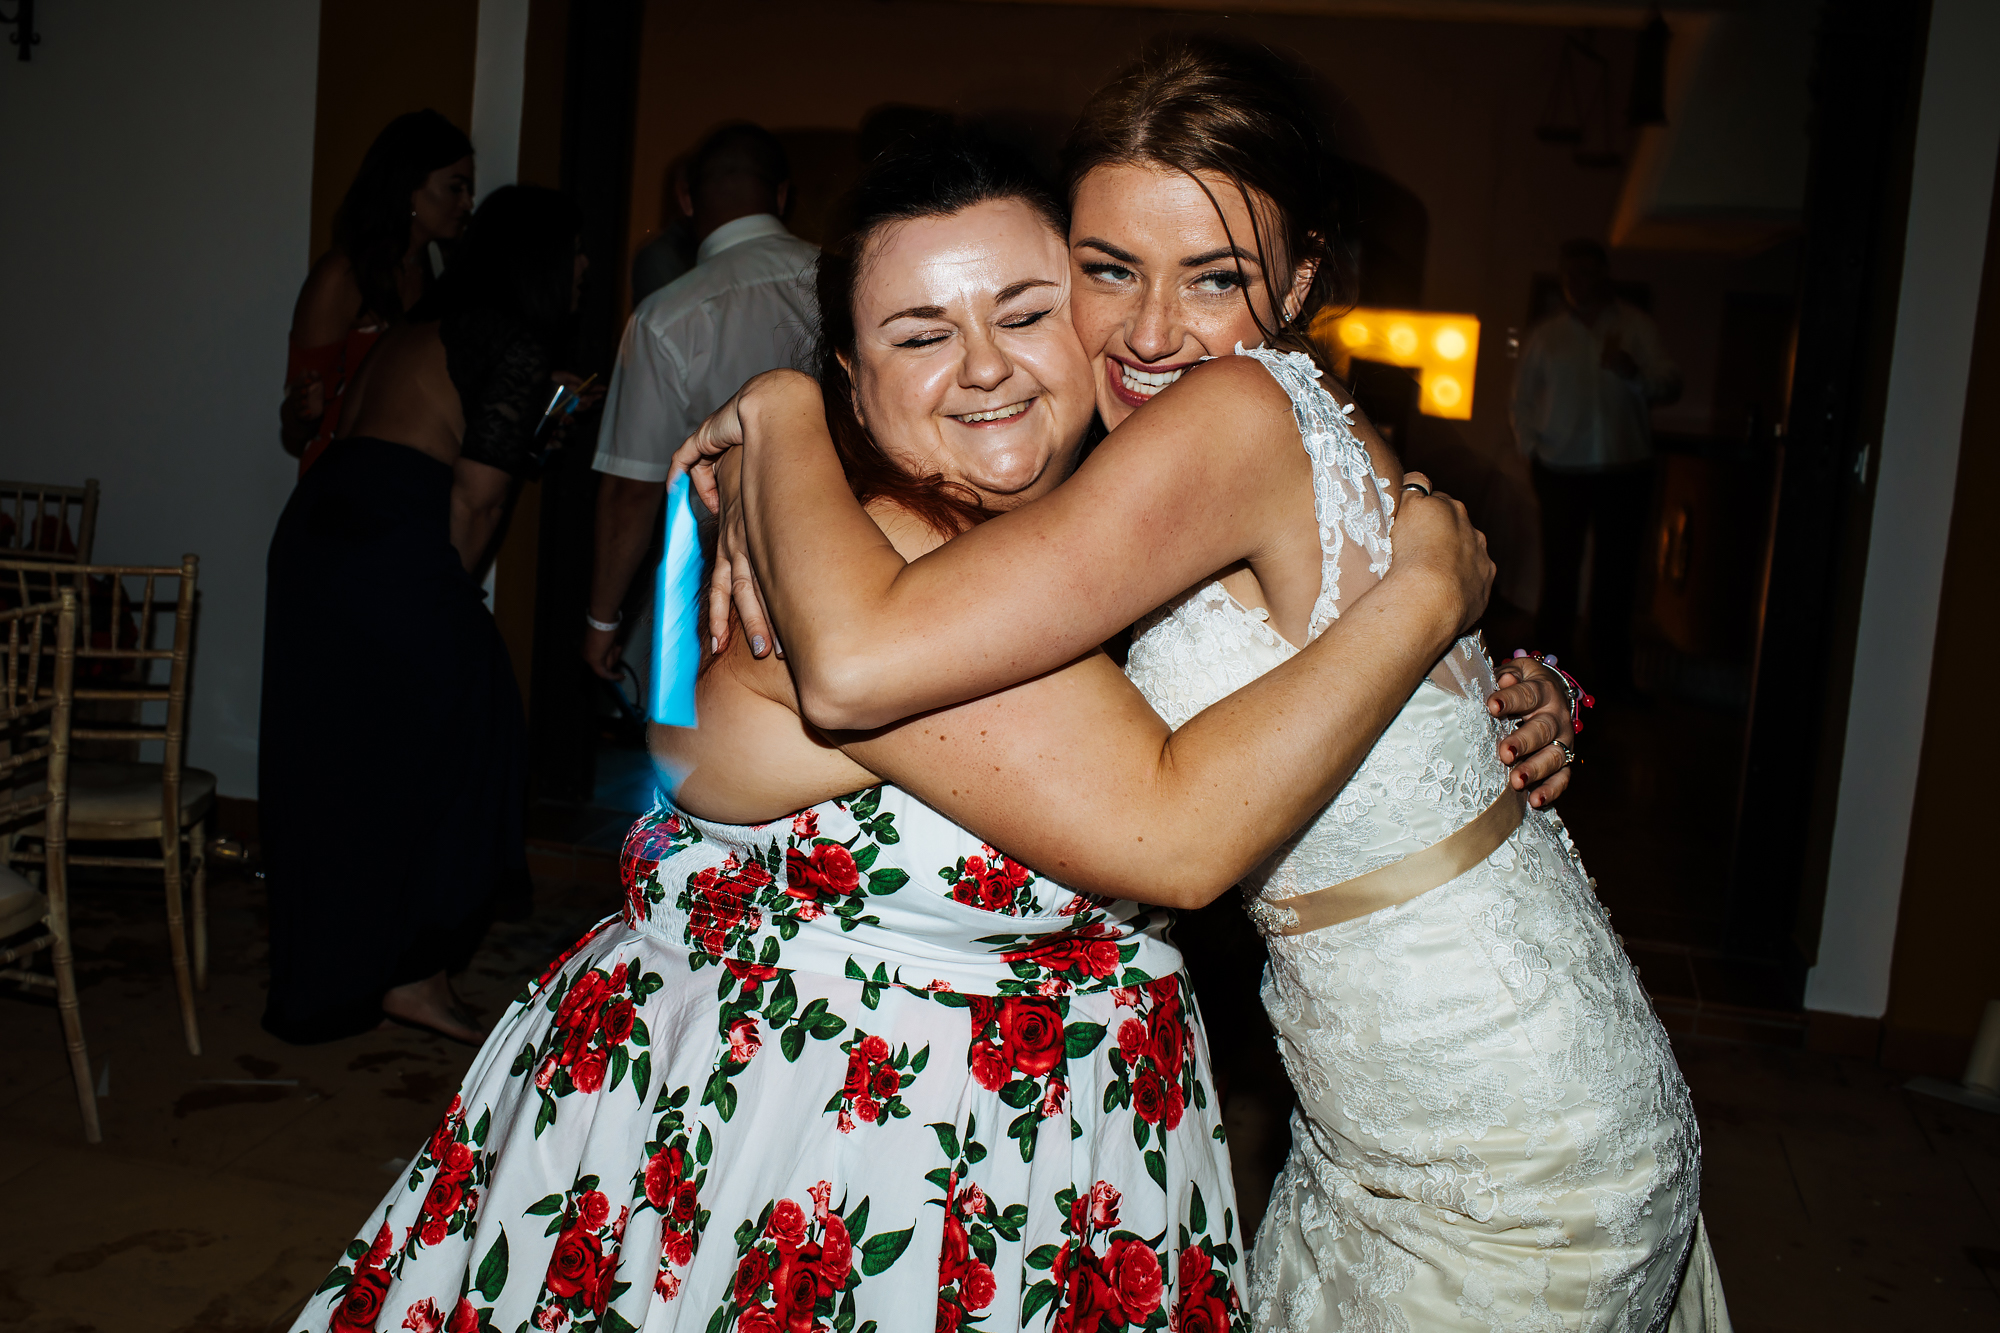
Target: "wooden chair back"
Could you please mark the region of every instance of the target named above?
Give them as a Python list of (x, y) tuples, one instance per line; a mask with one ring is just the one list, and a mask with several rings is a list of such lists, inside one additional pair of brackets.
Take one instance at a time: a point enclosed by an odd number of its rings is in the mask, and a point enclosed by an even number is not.
[[(12, 826), (29, 819), (48, 825), (48, 840), (59, 846), (63, 838), (74, 680), (77, 599), (73, 589), (61, 588), (53, 601), (0, 611), (0, 794), (0, 826)], [(46, 765), (46, 780), (23, 791), (14, 791), (17, 773), (34, 765)]]
[[(206, 942), (202, 820), (212, 804), (213, 775), (198, 774), (189, 788), (185, 760), (188, 685), (196, 598), (197, 557), (189, 553), (178, 567), (48, 564), (0, 559), (0, 606), (48, 601), (58, 590), (71, 592), (78, 602), (75, 701), (70, 733), (80, 759), (103, 757), (83, 754), (83, 745), (162, 743), (163, 752), (156, 772), (150, 762), (118, 765), (80, 764), (72, 769), (66, 833), (80, 843), (156, 841), (156, 852), (138, 855), (86, 849), (66, 853), (69, 867), (151, 869), (162, 874), (170, 946), (187, 1045), (193, 1055), (202, 1051), (194, 996), (197, 972), (205, 976)], [(92, 769), (145, 770), (144, 782), (158, 784), (159, 800), (153, 816), (94, 818), (89, 809), (103, 788), (93, 786)], [(182, 914), (184, 869), (191, 869), (196, 921), (192, 967)], [(163, 723), (146, 721), (148, 704), (164, 705)], [(185, 808), (183, 790), (196, 797)], [(171, 633), (161, 630), (171, 614)]]
[[(102, 1134), (80, 1015), (67, 910), (69, 757), (76, 633), (80, 619), (75, 589), (59, 586), (52, 601), (0, 609), (0, 860), (23, 860), (14, 844), (23, 832), (42, 841), (34, 860), (43, 868), (39, 894), (14, 894), (7, 929), (13, 935), (26, 926), (32, 935), (0, 950), (0, 981), (54, 992), (87, 1142), (100, 1143)], [(52, 973), (44, 974), (27, 966), (30, 955), (46, 950), (52, 953)]]
[[(166, 704), (165, 718), (161, 725), (146, 724), (135, 706), (132, 721), (115, 723), (79, 720), (72, 726), (72, 740), (162, 742), (165, 809), (177, 810), (179, 777), (184, 764), (188, 683), (199, 557), (187, 553), (178, 567), (60, 564), (0, 558), (0, 606), (49, 601), (59, 589), (73, 589), (79, 609), (75, 653), (79, 663), (75, 700)], [(163, 633), (161, 623), (171, 611), (171, 634)], [(165, 679), (161, 679), (160, 664), (166, 663)]]
[(0, 558), (88, 565), (92, 558), (99, 497), (99, 481), (90, 478), (80, 487), (0, 481)]

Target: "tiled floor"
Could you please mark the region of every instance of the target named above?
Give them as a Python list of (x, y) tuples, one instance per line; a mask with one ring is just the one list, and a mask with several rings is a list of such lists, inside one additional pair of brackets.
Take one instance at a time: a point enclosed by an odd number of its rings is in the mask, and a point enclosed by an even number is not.
[[(401, 1030), (315, 1048), (290, 1048), (261, 1033), (261, 917), (255, 885), (237, 879), (216, 884), (214, 981), (201, 1006), (207, 1053), (192, 1058), (180, 1044), (153, 893), (139, 888), (85, 888), (77, 916), (93, 1067), (108, 1074), (103, 1146), (82, 1144), (52, 1008), (42, 1000), (0, 995), (0, 1168), (0, 1328), (15, 1333), (252, 1333), (283, 1329), (445, 1105), (473, 1052)], [(1723, 1041), (1681, 1027), (1675, 1040), (1702, 1119), (1706, 1156), (1705, 1207), (1738, 1328), (1748, 1333), (2000, 1329), (2000, 1118), (1902, 1091), (1899, 1077), (1862, 1063), (1778, 1047)], [(611, 859), (583, 850), (536, 856), (539, 910), (529, 922), (496, 928), (463, 987), (491, 1016), (543, 963), (617, 900)], [(1287, 1089), (1262, 1043), (1239, 1043), (1228, 1108), (1246, 1221), (1285, 1152)]]
[[(109, 1095), (99, 1099), (105, 1142), (94, 1148), (83, 1142), (53, 1005), (0, 987), (0, 1188), (11, 1205), (0, 1213), (0, 1328), (21, 1333), (253, 1333), (283, 1328), (438, 1117), (472, 1057), (472, 1050), (401, 1029), (310, 1048), (290, 1047), (260, 1031), (264, 964), (261, 894), (249, 881), (224, 878), (214, 886), (212, 983), (199, 999), (205, 1054), (191, 1057), (181, 1041), (155, 887), (84, 886), (75, 895), (82, 1009), (93, 1066)], [(613, 863), (607, 856), (537, 855), (538, 911), (525, 923), (498, 926), (459, 985), (491, 1018), (553, 956), (617, 903)]]

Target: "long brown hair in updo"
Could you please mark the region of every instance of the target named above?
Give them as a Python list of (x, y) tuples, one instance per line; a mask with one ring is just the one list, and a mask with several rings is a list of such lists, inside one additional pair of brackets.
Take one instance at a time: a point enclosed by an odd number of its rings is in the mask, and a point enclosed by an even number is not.
[[(1324, 359), (1307, 334), (1314, 316), (1339, 300), (1340, 276), (1333, 245), (1337, 234), (1333, 165), (1298, 76), (1267, 52), (1204, 38), (1175, 36), (1150, 44), (1139, 61), (1091, 98), (1061, 152), (1061, 170), (1066, 199), (1073, 205), (1080, 182), (1093, 169), (1105, 166), (1137, 166), (1185, 173), (1215, 199), (1198, 173), (1213, 173), (1233, 183), (1250, 205), (1254, 243), (1277, 328), (1268, 327), (1252, 301), (1250, 310), (1268, 344)], [(1296, 265), (1311, 262), (1315, 273), (1300, 307), (1288, 321), (1283, 312)]]
[(857, 337), (852, 302), (865, 272), (870, 242), (886, 227), (917, 219), (947, 217), (982, 203), (1015, 200), (1030, 206), (1065, 241), (1067, 220), (1053, 193), (1021, 154), (966, 130), (948, 129), (917, 136), (879, 156), (842, 203), (837, 234), (824, 246), (816, 270), (820, 326), (818, 368), (828, 425), (848, 482), (859, 502), (887, 498), (922, 520), (942, 536), (953, 537), (989, 515), (971, 488), (938, 475), (914, 476), (900, 469), (866, 431), (854, 411), (852, 381), (840, 358), (854, 359)]

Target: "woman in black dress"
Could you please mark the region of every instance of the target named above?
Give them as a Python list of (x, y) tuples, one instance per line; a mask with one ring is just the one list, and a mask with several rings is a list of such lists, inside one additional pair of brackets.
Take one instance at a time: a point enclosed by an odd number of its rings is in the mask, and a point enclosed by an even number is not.
[(281, 517), (269, 552), (260, 752), (260, 820), (270, 896), (271, 982), (264, 1027), (296, 1043), (339, 1039), (396, 1019), (471, 1041), (480, 1034), (454, 1004), (446, 976), (467, 963), (498, 901), (526, 899), (523, 712), (508, 656), (477, 582), (495, 546), (510, 484), (537, 467), (537, 429), (551, 393), (584, 269), (574, 205), (556, 191), (507, 186), (480, 206), (437, 289), (376, 347), (349, 393), (337, 438), (301, 481)]

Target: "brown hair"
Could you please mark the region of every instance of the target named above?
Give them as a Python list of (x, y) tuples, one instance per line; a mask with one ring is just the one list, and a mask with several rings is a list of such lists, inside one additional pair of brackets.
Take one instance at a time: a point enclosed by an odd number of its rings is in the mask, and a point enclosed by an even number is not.
[(822, 248), (816, 279), (820, 327), (818, 369), (828, 426), (850, 487), (861, 503), (888, 498), (948, 538), (990, 515), (973, 489), (937, 474), (914, 476), (900, 468), (877, 444), (854, 413), (852, 380), (841, 358), (854, 359), (857, 337), (852, 306), (872, 238), (891, 224), (918, 219), (947, 217), (982, 203), (1013, 200), (1029, 205), (1059, 236), (1066, 236), (1066, 219), (1053, 193), (1020, 153), (963, 130), (947, 128), (915, 136), (878, 157), (844, 201), (837, 234)]
[[(1307, 334), (1314, 316), (1340, 299), (1341, 278), (1334, 247), (1338, 235), (1333, 167), (1299, 76), (1266, 51), (1207, 38), (1175, 36), (1150, 44), (1138, 62), (1093, 96), (1061, 151), (1062, 182), (1071, 205), (1086, 174), (1103, 166), (1144, 166), (1182, 172), (1197, 182), (1223, 212), (1200, 174), (1213, 174), (1232, 182), (1251, 206), (1253, 244), (1277, 328), (1267, 326), (1237, 268), (1251, 312), (1268, 344), (1324, 359)], [(1282, 316), (1294, 269), (1302, 263), (1313, 263), (1314, 274), (1299, 308), (1288, 321)]]

